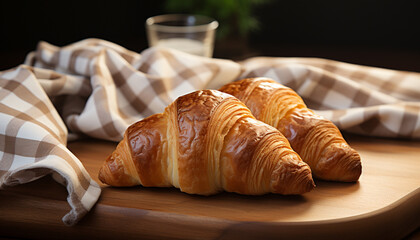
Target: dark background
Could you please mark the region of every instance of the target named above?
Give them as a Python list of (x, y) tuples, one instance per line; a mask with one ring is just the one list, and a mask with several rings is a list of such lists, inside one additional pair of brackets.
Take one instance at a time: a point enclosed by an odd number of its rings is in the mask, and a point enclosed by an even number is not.
[[(268, 3), (254, 8), (254, 15), (259, 19), (261, 28), (257, 31), (250, 34), (247, 40), (247, 46), (239, 51), (231, 51), (229, 45), (219, 40), (216, 44), (214, 56), (220, 58), (228, 58), (239, 60), (254, 56), (305, 57), (319, 57), (366, 65), (420, 72), (420, 12), (415, 1), (363, 0), (313, 0), (277, 1), (273, 0)], [(34, 50), (40, 39), (58, 46), (62, 46), (90, 37), (101, 38), (118, 44), (133, 51), (140, 52), (147, 47), (144, 23), (149, 16), (167, 13), (164, 8), (164, 0), (121, 1), (12, 1), (2, 0), (0, 4), (0, 70), (11, 68), (23, 62), (27, 53)]]

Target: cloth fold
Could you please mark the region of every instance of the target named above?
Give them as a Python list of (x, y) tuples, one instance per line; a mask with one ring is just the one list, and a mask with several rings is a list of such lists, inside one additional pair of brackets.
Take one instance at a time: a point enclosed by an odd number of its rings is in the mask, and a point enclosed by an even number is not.
[(67, 199), (72, 209), (63, 219), (64, 224), (73, 225), (96, 203), (101, 191), (99, 185), (93, 181), (79, 160), (66, 148), (67, 138), (67, 128), (38, 80), (48, 76), (56, 76), (53, 72), (24, 65), (0, 74), (0, 101), (0, 136), (1, 140), (0, 147), (0, 188), (30, 182), (51, 173), (55, 180), (66, 186), (69, 194)]
[(73, 225), (85, 215), (96, 202), (100, 194), (100, 188), (87, 173), (82, 164), (66, 147), (67, 140), (82, 135), (113, 141), (121, 140), (125, 129), (131, 124), (152, 114), (162, 112), (166, 106), (180, 96), (192, 91), (203, 89), (217, 89), (227, 83), (246, 77), (269, 77), (297, 91), (314, 111), (331, 120), (342, 130), (372, 136), (420, 139), (420, 73), (407, 72), (362, 66), (329, 60), (312, 58), (280, 58), (258, 57), (239, 62), (195, 56), (175, 50), (160, 48), (149, 48), (138, 54), (113, 43), (98, 39), (87, 39), (63, 47), (59, 47), (40, 41), (36, 50), (28, 55), (24, 64), (0, 73), (0, 187), (32, 181), (51, 173), (56, 180), (66, 186), (69, 194), (68, 201), (73, 209), (62, 219), (66, 224)]

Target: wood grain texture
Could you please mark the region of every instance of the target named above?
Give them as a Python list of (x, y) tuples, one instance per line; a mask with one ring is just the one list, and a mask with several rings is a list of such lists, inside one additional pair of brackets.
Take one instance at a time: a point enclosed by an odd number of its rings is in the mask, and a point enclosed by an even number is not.
[[(406, 236), (420, 226), (420, 146), (420, 142), (351, 136), (347, 136), (348, 143), (359, 152), (362, 158), (363, 172), (358, 183), (343, 183), (316, 181), (317, 186), (315, 190), (301, 196), (286, 196), (271, 194), (260, 196), (247, 196), (231, 193), (223, 193), (208, 197), (185, 194), (174, 188), (147, 188), (141, 187), (115, 188), (101, 185), (103, 192), (97, 204), (92, 210), (80, 223), (73, 227), (65, 227), (60, 218), (70, 209), (66, 201), (66, 189), (48, 177), (28, 184), (0, 190), (0, 235), (6, 237), (49, 239), (61, 238), (69, 239), (74, 237), (112, 239), (118, 238), (171, 239), (270, 239), (274, 238), (301, 239), (309, 237), (316, 239), (336, 238), (345, 239), (396, 239)], [(69, 147), (81, 161), (95, 180), (99, 169), (104, 160), (115, 148), (116, 143), (92, 140), (69, 143)]]

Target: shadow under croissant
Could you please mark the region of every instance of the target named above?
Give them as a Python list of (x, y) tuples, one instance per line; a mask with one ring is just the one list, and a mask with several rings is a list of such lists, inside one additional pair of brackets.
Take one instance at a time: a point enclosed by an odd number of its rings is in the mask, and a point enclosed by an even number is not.
[(192, 215), (199, 215), (225, 218), (228, 216), (234, 220), (241, 220), (237, 218), (241, 216), (247, 219), (254, 217), (266, 221), (272, 221), (275, 215), (270, 214), (273, 210), (273, 205), (279, 213), (284, 209), (293, 208), (296, 214), (302, 213), (308, 210), (309, 201), (305, 195), (285, 195), (269, 193), (262, 195), (245, 195), (228, 192), (221, 192), (217, 194), (206, 196), (184, 193), (173, 187), (151, 187), (135, 186), (133, 187), (104, 187), (102, 196), (108, 197), (107, 188), (117, 191), (121, 199), (128, 197), (133, 198), (138, 198), (139, 201), (146, 201), (157, 211), (161, 210), (164, 211), (183, 212)]
[[(350, 194), (356, 191), (360, 188), (360, 183), (345, 183), (316, 180), (317, 187), (310, 192), (302, 195), (285, 195), (269, 193), (262, 195), (243, 195), (235, 193), (223, 192), (214, 195), (206, 196), (184, 193), (173, 187), (145, 187), (141, 186), (127, 187), (104, 187), (102, 196), (108, 196), (106, 188), (117, 191), (119, 196), (123, 199), (129, 197), (135, 202), (137, 197), (139, 201), (147, 201), (150, 208), (149, 210), (162, 211), (184, 212), (193, 215), (198, 215), (227, 218), (231, 220), (242, 220), (237, 218), (243, 217), (244, 219), (257, 218), (264, 221), (270, 221), (281, 220), (284, 216), (281, 215), (293, 208), (293, 214), (300, 215), (304, 215), (322, 195), (332, 192), (345, 195)], [(273, 214), (273, 207), (275, 211), (278, 214)]]
[(334, 192), (338, 194), (339, 195), (348, 195), (353, 193), (359, 190), (360, 188), (360, 181), (354, 182), (343, 182), (329, 181), (314, 179), (315, 183), (317, 187), (313, 190), (319, 192)]

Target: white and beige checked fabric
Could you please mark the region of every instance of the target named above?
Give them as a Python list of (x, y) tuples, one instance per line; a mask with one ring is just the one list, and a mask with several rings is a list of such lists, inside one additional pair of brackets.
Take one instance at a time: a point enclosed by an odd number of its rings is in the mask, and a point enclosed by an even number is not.
[(203, 58), (183, 53), (154, 49), (145, 50), (141, 55), (106, 41), (95, 39), (88, 39), (65, 47), (59, 48), (44, 42), (40, 43), (36, 52), (29, 55), (24, 63), (38, 68), (49, 69), (68, 77), (66, 79), (41, 82), (41, 84), (50, 96), (54, 97), (53, 102), (62, 116), (71, 133), (80, 133), (98, 138), (116, 141), (120, 140), (125, 129), (132, 123), (152, 114), (162, 112), (166, 106), (179, 96), (198, 89), (215, 88), (229, 82), (240, 74), (240, 66), (232, 61)]
[(311, 58), (276, 58), (258, 57), (243, 61), (242, 66), (244, 71), (241, 77), (248, 77), (263, 76), (272, 78), (281, 83), (294, 89), (305, 101), (309, 108), (335, 123), (341, 130), (371, 136), (420, 139), (420, 73), (391, 70), (357, 65), (323, 59)]
[(40, 83), (47, 79), (60, 81), (66, 78), (48, 70), (38, 69), (23, 65), (18, 68), (3, 72), (0, 75), (0, 188), (24, 183), (35, 180), (48, 174), (52, 174), (55, 180), (66, 186), (69, 194), (68, 201), (72, 210), (63, 217), (63, 222), (69, 225), (76, 223), (85, 213), (90, 210), (99, 197), (101, 190), (97, 183), (93, 181), (78, 159), (66, 148), (66, 140), (67, 131), (66, 127)]
[(246, 77), (269, 77), (296, 90), (304, 99), (309, 107), (334, 122), (341, 130), (372, 136), (420, 139), (420, 74), (361, 66), (321, 59), (297, 58), (252, 58), (239, 63), (228, 60), (203, 58), (172, 50), (159, 48), (150, 48), (139, 54), (112, 43), (98, 39), (88, 39), (63, 47), (57, 47), (41, 41), (35, 52), (29, 54), (24, 65), (0, 73), (0, 187), (28, 182), (52, 173), (56, 180), (66, 185), (69, 193), (68, 201), (73, 210), (63, 218), (64, 223), (73, 225), (96, 203), (101, 190), (87, 173), (80, 161), (66, 147), (66, 141), (82, 135), (119, 142), (127, 126), (154, 113), (162, 112), (166, 106), (179, 96), (200, 89), (216, 89), (227, 83)]

